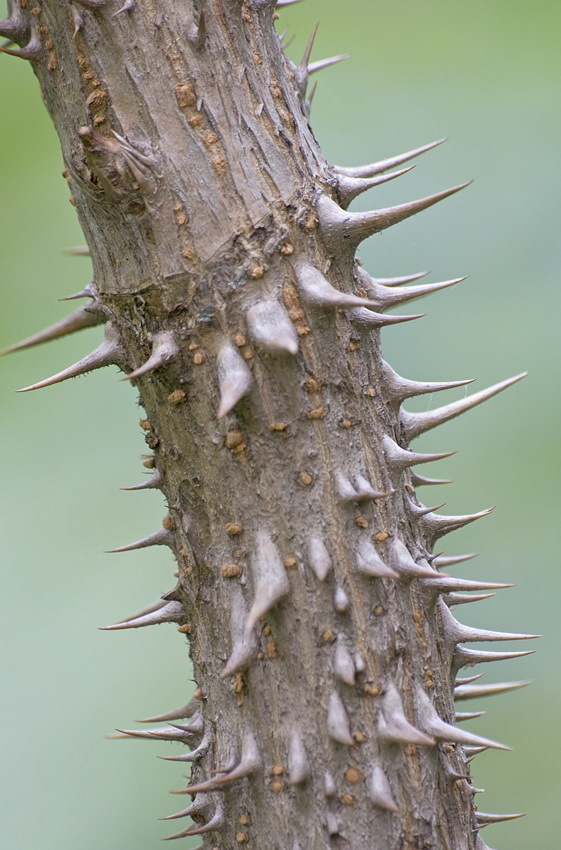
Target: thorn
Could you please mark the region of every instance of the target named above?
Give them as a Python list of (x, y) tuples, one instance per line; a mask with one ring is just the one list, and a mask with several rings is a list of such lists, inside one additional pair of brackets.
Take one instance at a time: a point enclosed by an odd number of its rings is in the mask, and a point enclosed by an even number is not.
[(340, 680), (351, 687), (355, 685), (355, 676), (356, 672), (354, 662), (351, 654), (344, 644), (338, 641), (336, 645), (333, 661), (333, 672)]
[(468, 182), (414, 201), (392, 207), (366, 212), (350, 212), (342, 210), (338, 204), (326, 195), (322, 195), (319, 199), (316, 207), (324, 240), (334, 251), (339, 251), (346, 242), (354, 251), (362, 241), (376, 233), (386, 229), (426, 209), (456, 193), (471, 184)]
[(357, 570), (365, 575), (369, 576), (393, 579), (397, 579), (401, 576), (387, 565), (386, 565), (378, 553), (374, 545), (368, 540), (364, 540), (359, 543), (356, 553), (356, 562)]
[(355, 308), (348, 312), (349, 319), (358, 323), (372, 327), (383, 327), (402, 323), (425, 317), (426, 314), (410, 314), (402, 316), (385, 315), (366, 308)]
[(462, 277), (434, 283), (408, 287), (404, 289), (396, 291), (390, 289), (387, 293), (384, 288), (372, 284), (367, 288), (377, 309), (383, 312), (388, 309), (401, 305), (451, 287), (467, 279), (467, 275)]
[(276, 7), (277, 8), (281, 8), (290, 6), (300, 2), (303, 2), (303, 0), (277, 0)]
[(476, 552), (463, 555), (446, 557), (438, 556), (431, 561), (437, 569), (447, 568), (472, 559), (478, 556)]
[(10, 48), (4, 47), (0, 48), (0, 52), (27, 60), (36, 60), (43, 51), (43, 45), (37, 32), (32, 31), (31, 39), (24, 47), (18, 48)]
[(360, 178), (369, 177), (384, 172), (391, 168), (395, 167), (432, 149), (446, 141), (446, 137), (417, 148), (390, 158), (366, 165), (355, 167), (344, 167), (334, 166), (335, 171), (341, 174), (351, 177)]
[(368, 795), (371, 801), (377, 806), (388, 811), (397, 813), (399, 809), (392, 794), (388, 779), (386, 775), (380, 766), (376, 765), (372, 772), (368, 789)]
[(475, 594), (471, 595), (455, 593), (451, 593), (444, 596), (443, 599), (444, 603), (449, 607), (453, 607), (457, 605), (481, 601), (495, 596), (495, 593), (481, 594)]
[(182, 731), (192, 734), (196, 735), (202, 733), (205, 727), (204, 721), (202, 715), (200, 711), (194, 715), (192, 719), (192, 723), (187, 725), (183, 724), (172, 723), (171, 725), (175, 728)]
[(290, 585), (282, 559), (278, 550), (268, 532), (261, 530), (257, 532), (257, 545), (255, 553), (251, 561), (254, 590), (254, 600), (246, 624), (246, 629), (251, 629), (256, 623), (259, 618), (265, 614), (281, 600), (290, 591)]
[(454, 675), (460, 668), (471, 667), (479, 663), (485, 663), (497, 661), (508, 660), (521, 657), (535, 653), (535, 650), (512, 652), (498, 652), (474, 650), (468, 649), (462, 646), (457, 646), (454, 653), (452, 671)]
[(381, 492), (374, 489), (371, 484), (364, 476), (358, 474), (354, 476), (354, 482), (357, 500), (361, 501), (368, 500), (376, 500), (386, 498), (396, 493), (397, 491), (393, 489), (387, 491)]
[(58, 299), (60, 301), (65, 301), (76, 300), (85, 297), (91, 298), (97, 294), (95, 284), (92, 280), (90, 283), (86, 285), (83, 289), (78, 292), (68, 296)]
[(80, 330), (102, 324), (106, 321), (105, 317), (98, 309), (92, 309), (95, 302), (91, 301), (88, 305), (78, 309), (54, 324), (31, 336), (0, 351), (0, 356), (16, 351), (21, 350), (68, 335)]
[(427, 276), (430, 272), (428, 270), (417, 273), (404, 276), (400, 276), (384, 278), (373, 277), (372, 280), (377, 284), (387, 287), (394, 287), (409, 283)]
[(435, 588), (439, 593), (462, 592), (496, 590), (512, 587), (512, 584), (496, 583), (466, 580), (452, 576), (435, 574), (434, 578), (429, 578), (425, 583), (426, 588)]
[(332, 562), (331, 557), (322, 539), (316, 536), (312, 536), (309, 541), (308, 550), (308, 560), (313, 571), (316, 577), (319, 581), (324, 581), (332, 568)]
[(407, 173), (415, 167), (413, 166), (396, 171), (389, 174), (370, 178), (353, 178), (339, 175), (337, 179), (337, 187), (341, 208), (346, 209), (354, 199), (364, 192), (379, 185), (383, 184), (399, 177)]
[(226, 343), (220, 349), (217, 356), (217, 367), (220, 396), (220, 402), (216, 419), (220, 419), (232, 410), (241, 398), (249, 392), (253, 382), (253, 375), (247, 364), (240, 354), (230, 343)]
[(211, 796), (203, 793), (197, 795), (191, 804), (183, 810), (174, 814), (158, 819), (164, 821), (186, 817), (204, 811), (209, 805), (211, 801)]
[(486, 738), (471, 733), (447, 723), (440, 718), (429, 697), (422, 688), (417, 690), (417, 710), (422, 726), (426, 732), (437, 740), (448, 742), (478, 746), (485, 746), (496, 749), (507, 750), (511, 748)]
[(186, 762), (190, 763), (197, 760), (207, 751), (211, 744), (212, 732), (210, 727), (205, 733), (201, 742), (197, 747), (190, 752), (186, 754), (165, 757), (159, 756), (158, 759), (176, 762)]
[(382, 373), (385, 386), (392, 401), (399, 404), (406, 399), (419, 396), (461, 387), (473, 382), (473, 379), (466, 379), (457, 381), (435, 382), (423, 382), (406, 379), (400, 376), (384, 361), (382, 363)]
[(492, 507), (470, 515), (446, 516), (435, 514), (426, 514), (420, 521), (425, 536), (433, 543), (441, 537), (490, 514), (495, 509)]
[(476, 686), (467, 684), (456, 686), (454, 689), (454, 699), (455, 701), (479, 698), (501, 694), (526, 687), (532, 682), (526, 679), (525, 681), (505, 682), (500, 683)]
[(232, 651), (226, 665), (221, 674), (223, 680), (247, 668), (257, 653), (258, 643), (254, 630), (245, 628), (248, 618), (247, 606), (240, 589), (236, 587), (230, 605)]
[(437, 574), (431, 567), (418, 564), (416, 562), (403, 542), (397, 538), (393, 538), (389, 544), (390, 563), (395, 570), (399, 575), (414, 578), (431, 578)]
[(63, 253), (70, 255), (79, 256), (90, 256), (90, 251), (87, 245), (81, 246), (75, 246), (64, 249)]
[(407, 411), (401, 411), (401, 421), (408, 441), (429, 430), (459, 415), (492, 397), (520, 380), (527, 375), (526, 371), (511, 378), (459, 400), (435, 409), (423, 412), (412, 413)]
[(307, 64), (307, 75), (309, 76), (330, 66), (337, 64), (350, 58), (350, 54), (342, 54)]
[(454, 482), (449, 479), (434, 479), (422, 476), (412, 472), (411, 477), (411, 484), (416, 487), (427, 485), (435, 486), (438, 485), (450, 484)]
[(215, 775), (211, 779), (189, 786), (179, 793), (195, 794), (203, 791), (211, 791), (218, 790), (231, 784), (239, 779), (246, 777), (257, 771), (261, 768), (261, 758), (259, 748), (256, 740), (253, 734), (249, 731), (245, 733), (242, 743), (241, 756), (238, 765), (224, 775)]
[(327, 770), (324, 775), (324, 796), (327, 798), (331, 798), (336, 796), (337, 791), (335, 783), (332, 774)]
[(131, 11), (136, 7), (137, 0), (125, 0), (125, 2), (121, 8), (112, 15), (113, 18), (125, 12)]
[(385, 434), (382, 441), (388, 465), (395, 470), (400, 472), (410, 467), (418, 464), (431, 462), (451, 456), (456, 452), (451, 452), (436, 454), (422, 454), (413, 452), (400, 446), (392, 439)]
[(120, 380), (129, 381), (149, 373), (162, 366), (167, 364), (172, 360), (176, 358), (179, 352), (178, 346), (171, 332), (161, 332), (154, 336), (151, 355), (145, 363), (128, 375)]
[(267, 350), (274, 353), (281, 352), (287, 352), (294, 355), (298, 352), (298, 337), (288, 315), (284, 309), (278, 302), (269, 299), (260, 301), (253, 305), (247, 312), (246, 316), (249, 332), (253, 339)]
[(196, 712), (200, 710), (200, 699), (193, 698), (186, 704), (163, 714), (135, 721), (141, 723), (154, 723), (174, 720), (188, 718), (192, 717)]
[(131, 629), (171, 622), (183, 624), (187, 621), (186, 613), (181, 603), (173, 601), (163, 605), (158, 609), (142, 616), (134, 616), (128, 619), (106, 627), (101, 627), (100, 630), (116, 630)]
[(147, 480), (140, 484), (133, 486), (121, 488), (124, 491), (137, 491), (149, 489), (158, 489), (161, 487), (163, 480), (163, 473), (157, 468)]
[(337, 692), (334, 691), (330, 694), (327, 715), (327, 730), (330, 737), (337, 742), (351, 746), (354, 742), (350, 729), (348, 716), (343, 701)]
[(310, 766), (305, 746), (298, 728), (291, 731), (288, 752), (288, 765), (289, 781), (290, 785), (298, 785), (306, 781), (310, 774)]
[(469, 627), (458, 622), (444, 603), (439, 603), (439, 607), (442, 620), (442, 624), (445, 638), (450, 644), (457, 644), (461, 642), (488, 642), (510, 640), (516, 640), (535, 639), (544, 635), (523, 634), (494, 631)]
[(480, 717), (485, 715), (487, 713), (484, 711), (477, 712), (456, 712), (454, 719), (455, 723), (462, 722), (466, 722), (473, 719), (477, 719)]
[(381, 738), (388, 741), (405, 744), (409, 743), (422, 746), (435, 746), (436, 741), (416, 728), (406, 719), (400, 695), (395, 687), (390, 684), (384, 694), (378, 720), (378, 731)]
[(498, 823), (504, 821), (520, 818), (525, 816), (525, 813), (501, 814), (493, 814), (477, 811), (474, 813), (480, 827), (488, 825), (492, 823)]
[(303, 300), (313, 305), (326, 308), (331, 307), (368, 307), (373, 305), (369, 299), (342, 292), (334, 288), (319, 270), (310, 264), (301, 262), (296, 271), (296, 277), (299, 290)]
[(174, 550), (174, 538), (172, 533), (167, 529), (162, 527), (161, 529), (146, 537), (132, 543), (110, 550), (106, 550), (106, 553), (118, 553), (136, 550), (158, 545), (165, 545)]
[(295, 80), (301, 95), (305, 94), (308, 78), (308, 66), (319, 23), (316, 24), (311, 34), (299, 65), (296, 70)]
[(147, 730), (138, 730), (116, 729), (119, 734), (107, 736), (111, 739), (134, 738), (152, 740), (187, 741), (190, 735), (172, 726), (166, 726)]
[(227, 823), (222, 805), (219, 803), (216, 808), (214, 815), (206, 824), (202, 825), (197, 824), (179, 833), (167, 837), (162, 840), (172, 840), (190, 836), (203, 834), (217, 830), (219, 830)]
[(63, 381), (109, 365), (117, 365), (121, 359), (123, 352), (118, 337), (117, 332), (112, 324), (107, 322), (105, 328), (105, 337), (103, 342), (91, 353), (73, 365), (47, 379), (19, 390), (17, 392), (26, 392), (55, 384)]

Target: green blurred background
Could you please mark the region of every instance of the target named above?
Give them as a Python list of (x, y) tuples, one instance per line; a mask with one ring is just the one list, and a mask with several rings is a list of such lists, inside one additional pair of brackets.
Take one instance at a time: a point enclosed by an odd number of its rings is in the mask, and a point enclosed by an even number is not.
[[(321, 22), (312, 59), (349, 51), (351, 60), (321, 73), (311, 121), (328, 159), (342, 165), (364, 164), (448, 135), (449, 143), (425, 155), (412, 173), (371, 193), (354, 209), (392, 205), (475, 177), (473, 186), (437, 207), (367, 242), (360, 251), (367, 269), (380, 277), (432, 269), (431, 282), (468, 274), (469, 281), (419, 303), (427, 318), (384, 332), (385, 355), (399, 373), (418, 379), (478, 378), (477, 389), (528, 368), (530, 377), (497, 399), (418, 441), (419, 450), (462, 450), (434, 468), (434, 475), (454, 478), (456, 484), (420, 492), (426, 504), (447, 500), (446, 513), (466, 513), (497, 504), (495, 514), (445, 540), (448, 553), (481, 552), (460, 571), (466, 577), (517, 583), (494, 599), (457, 611), (462, 621), (490, 628), (545, 633), (537, 655), (484, 669), (484, 682), (532, 678), (536, 684), (513, 694), (461, 705), (462, 710), (490, 709), (486, 717), (469, 723), (471, 730), (512, 744), (514, 753), (485, 753), (474, 762), (475, 785), (488, 789), (477, 801), (485, 812), (529, 812), (523, 820), (486, 829), (486, 843), (511, 850), (551, 850), (558, 847), (561, 746), (558, 731), (561, 711), (558, 537), (559, 308), (560, 70), (561, 5), (558, 0), (531, 4), (520, 0), (472, 0), (469, 4), (444, 0), (377, 2), (370, 0), (309, 0), (283, 12), (277, 26), (295, 37), (288, 53), (298, 60), (315, 21)], [(104, 740), (114, 728), (183, 703), (192, 688), (186, 650), (173, 627), (112, 634), (95, 630), (145, 606), (173, 585), (173, 564), (166, 550), (107, 556), (101, 552), (154, 531), (166, 509), (158, 493), (122, 493), (119, 488), (142, 481), (143, 442), (134, 392), (112, 369), (30, 395), (16, 396), (12, 390), (52, 374), (82, 356), (100, 341), (96, 328), (64, 341), (11, 356), (0, 363), (1, 428), (4, 462), (1, 493), (3, 697), (3, 845), (16, 850), (100, 850), (152, 850), (170, 830), (155, 819), (176, 810), (166, 789), (182, 787), (182, 768), (155, 759), (167, 749), (159, 743)], [(1, 275), (0, 345), (8, 344), (54, 321), (68, 310), (56, 300), (81, 288), (90, 278), (88, 259), (65, 256), (61, 249), (83, 242), (63, 179), (59, 149), (29, 66), (18, 59), (0, 55)]]

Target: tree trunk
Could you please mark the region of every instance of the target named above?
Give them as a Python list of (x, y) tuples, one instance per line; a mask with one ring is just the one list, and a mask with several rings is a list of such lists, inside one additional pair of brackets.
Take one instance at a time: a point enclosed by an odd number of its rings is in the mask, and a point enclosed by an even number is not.
[(467, 628), (456, 622), (449, 609), (497, 585), (457, 580), (438, 572), (452, 562), (432, 553), (439, 537), (486, 514), (446, 517), (422, 506), (415, 489), (428, 481), (410, 468), (445, 455), (420, 455), (408, 447), (415, 437), (504, 389), (521, 376), (422, 415), (402, 410), (403, 400), (466, 383), (426, 384), (402, 379), (381, 359), (379, 328), (416, 317), (385, 315), (387, 309), (456, 282), (395, 288), (414, 279), (375, 280), (353, 258), (359, 242), (450, 195), (462, 186), (414, 202), (369, 213), (346, 212), (355, 195), (397, 175), (387, 172), (423, 150), (354, 170), (326, 164), (307, 122), (309, 50), (298, 68), (287, 60), (274, 27), (274, 0), (229, 0), (109, 2), (105, 0), (47, 1), (34, 7), (21, 0), (0, 32), (23, 46), (18, 52), (31, 60), (60, 139), (71, 193), (91, 252), (95, 281), (84, 294), (90, 301), (59, 326), (26, 345), (103, 322), (105, 341), (82, 361), (30, 390), (115, 362), (138, 387), (153, 474), (143, 486), (162, 490), (170, 509), (160, 530), (127, 548), (168, 545), (178, 559), (177, 585), (162, 599), (110, 629), (172, 622), (188, 637), (198, 691), (189, 704), (160, 718), (169, 725), (131, 735), (185, 742), (193, 769), (185, 813), (195, 821), (179, 835), (204, 834), (202, 847), (313, 850), (336, 848), (472, 850), (485, 847), (476, 830), (492, 818), (476, 812), (468, 762), (475, 750), (502, 745), (466, 732), (455, 723), (454, 699), (486, 691), (457, 679), (460, 668), (521, 653), (492, 653), (463, 648), (462, 642), (524, 637)]

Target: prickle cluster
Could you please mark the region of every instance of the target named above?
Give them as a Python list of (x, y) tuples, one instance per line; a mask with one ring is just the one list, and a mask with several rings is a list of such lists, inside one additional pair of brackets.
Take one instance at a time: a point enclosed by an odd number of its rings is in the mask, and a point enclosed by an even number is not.
[[(160, 545), (169, 547), (179, 563), (177, 587), (143, 610), (104, 628), (113, 632), (172, 622), (191, 639), (195, 673), (201, 689), (186, 705), (141, 722), (166, 724), (149, 729), (119, 730), (117, 736), (181, 743), (189, 750), (166, 759), (195, 766), (189, 785), (174, 793), (190, 795), (193, 802), (165, 820), (190, 817), (193, 825), (169, 837), (235, 835), (237, 843), (251, 842), (252, 816), (243, 813), (282, 796), (292, 819), (300, 817), (305, 795), (317, 798), (323, 848), (350, 834), (352, 820), (368, 825), (393, 817), (396, 846), (412, 846), (405, 822), (415, 790), (411, 762), (419, 758), (436, 790), (443, 776), (456, 786), (470, 838), (465, 848), (486, 848), (477, 831), (491, 823), (521, 816), (484, 814), (474, 806), (469, 763), (478, 752), (506, 747), (457, 725), (481, 714), (453, 711), (454, 702), (508, 692), (528, 683), (473, 684), (480, 676), (459, 677), (460, 669), (529, 654), (471, 649), (465, 643), (532, 639), (537, 636), (465, 627), (451, 613), (454, 606), (488, 598), (505, 584), (461, 579), (443, 572), (474, 556), (434, 554), (439, 538), (488, 514), (490, 510), (450, 517), (418, 501), (417, 487), (449, 482), (420, 475), (416, 466), (449, 457), (451, 452), (418, 453), (409, 446), (416, 437), (484, 402), (524, 377), (519, 375), (423, 413), (403, 408), (409, 398), (462, 387), (471, 381), (426, 382), (401, 378), (380, 356), (379, 330), (421, 317), (386, 313), (390, 309), (460, 283), (461, 277), (437, 283), (416, 283), (425, 273), (381, 279), (369, 275), (353, 256), (361, 241), (457, 193), (466, 183), (408, 203), (367, 212), (347, 211), (356, 196), (410, 171), (401, 165), (441, 144), (444, 139), (362, 167), (325, 167), (301, 201), (297, 215), (287, 211), (281, 236), (245, 265), (245, 282), (222, 307), (221, 321), (204, 326), (163, 320), (133, 339), (98, 280), (69, 298), (89, 299), (60, 322), (0, 352), (4, 355), (103, 323), (106, 332), (99, 346), (75, 364), (21, 391), (35, 390), (114, 364), (137, 386), (150, 418), (144, 425), (154, 453), (145, 463), (151, 476), (127, 490), (160, 489), (171, 507), (159, 530), (112, 553)], [(0, 22), (0, 33), (17, 47), (3, 46), (1, 51), (40, 63), (50, 48), (20, 3), (9, 2), (9, 18)], [(285, 59), (288, 83), (302, 115), (309, 115), (308, 76), (347, 57), (310, 62), (315, 29), (298, 66)], [(140, 185), (156, 163), (114, 130), (104, 149), (120, 156)], [(84, 28), (84, 15), (105, 15), (111, 0), (73, 0), (76, 32)], [(242, 4), (248, 21), (300, 0), (255, 0)], [(204, 47), (207, 29), (203, 11), (193, 12), (188, 38), (193, 50)], [(186, 449), (174, 449), (174, 429), (191, 432), (186, 442), (195, 474), (174, 471)], [(213, 596), (230, 615), (225, 623), (197, 618)], [(217, 458), (214, 478), (200, 489), (204, 455)], [(265, 693), (273, 736), (258, 721), (260, 695)], [(160, 384), (168, 405), (160, 423), (153, 400)], [(221, 743), (222, 707), (227, 704), (233, 721)], [(288, 846), (296, 850), (313, 846), (307, 832)], [(135, 0), (127, 0), (112, 16), (137, 12)], [(190, 399), (198, 393), (204, 405), (190, 414)], [(312, 729), (302, 706), (314, 702)], [(82, 132), (85, 150), (95, 136)], [(202, 658), (202, 646), (215, 652)]]

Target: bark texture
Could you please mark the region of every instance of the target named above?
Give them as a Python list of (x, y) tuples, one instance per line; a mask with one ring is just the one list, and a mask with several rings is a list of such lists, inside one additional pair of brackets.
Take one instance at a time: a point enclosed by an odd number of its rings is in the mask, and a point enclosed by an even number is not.
[(146, 416), (146, 441), (154, 452), (147, 486), (161, 488), (170, 509), (161, 529), (134, 546), (169, 545), (178, 559), (177, 585), (160, 601), (111, 629), (173, 621), (188, 638), (199, 692), (194, 702), (161, 718), (170, 725), (136, 735), (185, 741), (192, 764), (190, 824), (180, 835), (204, 834), (202, 847), (271, 849), (472, 850), (483, 847), (467, 762), (475, 747), (499, 746), (456, 727), (453, 697), (476, 693), (455, 679), (460, 668), (507, 655), (466, 650), (459, 642), (512, 637), (463, 627), (451, 616), (450, 606), (474, 599), (459, 592), (492, 587), (445, 577), (432, 549), (438, 537), (480, 516), (444, 517), (421, 505), (414, 489), (424, 481), (409, 468), (435, 458), (410, 451), (409, 440), (506, 387), (512, 380), (429, 414), (406, 413), (400, 406), (408, 397), (451, 386), (413, 383), (397, 376), (381, 358), (378, 328), (400, 320), (384, 310), (447, 284), (396, 289), (399, 279), (380, 281), (369, 276), (353, 258), (360, 241), (456, 191), (373, 213), (347, 213), (349, 202), (407, 156), (362, 169), (335, 169), (326, 163), (308, 125), (306, 95), (309, 55), (297, 69), (285, 57), (273, 23), (275, 2), (227, 0), (141, 0), (124, 4), (94, 0), (19, 2), (0, 28), (31, 60), (60, 138), (69, 184), (92, 257), (95, 278), (86, 307), (36, 341), (104, 322), (106, 339), (92, 355), (42, 385), (115, 362), (135, 381)]

